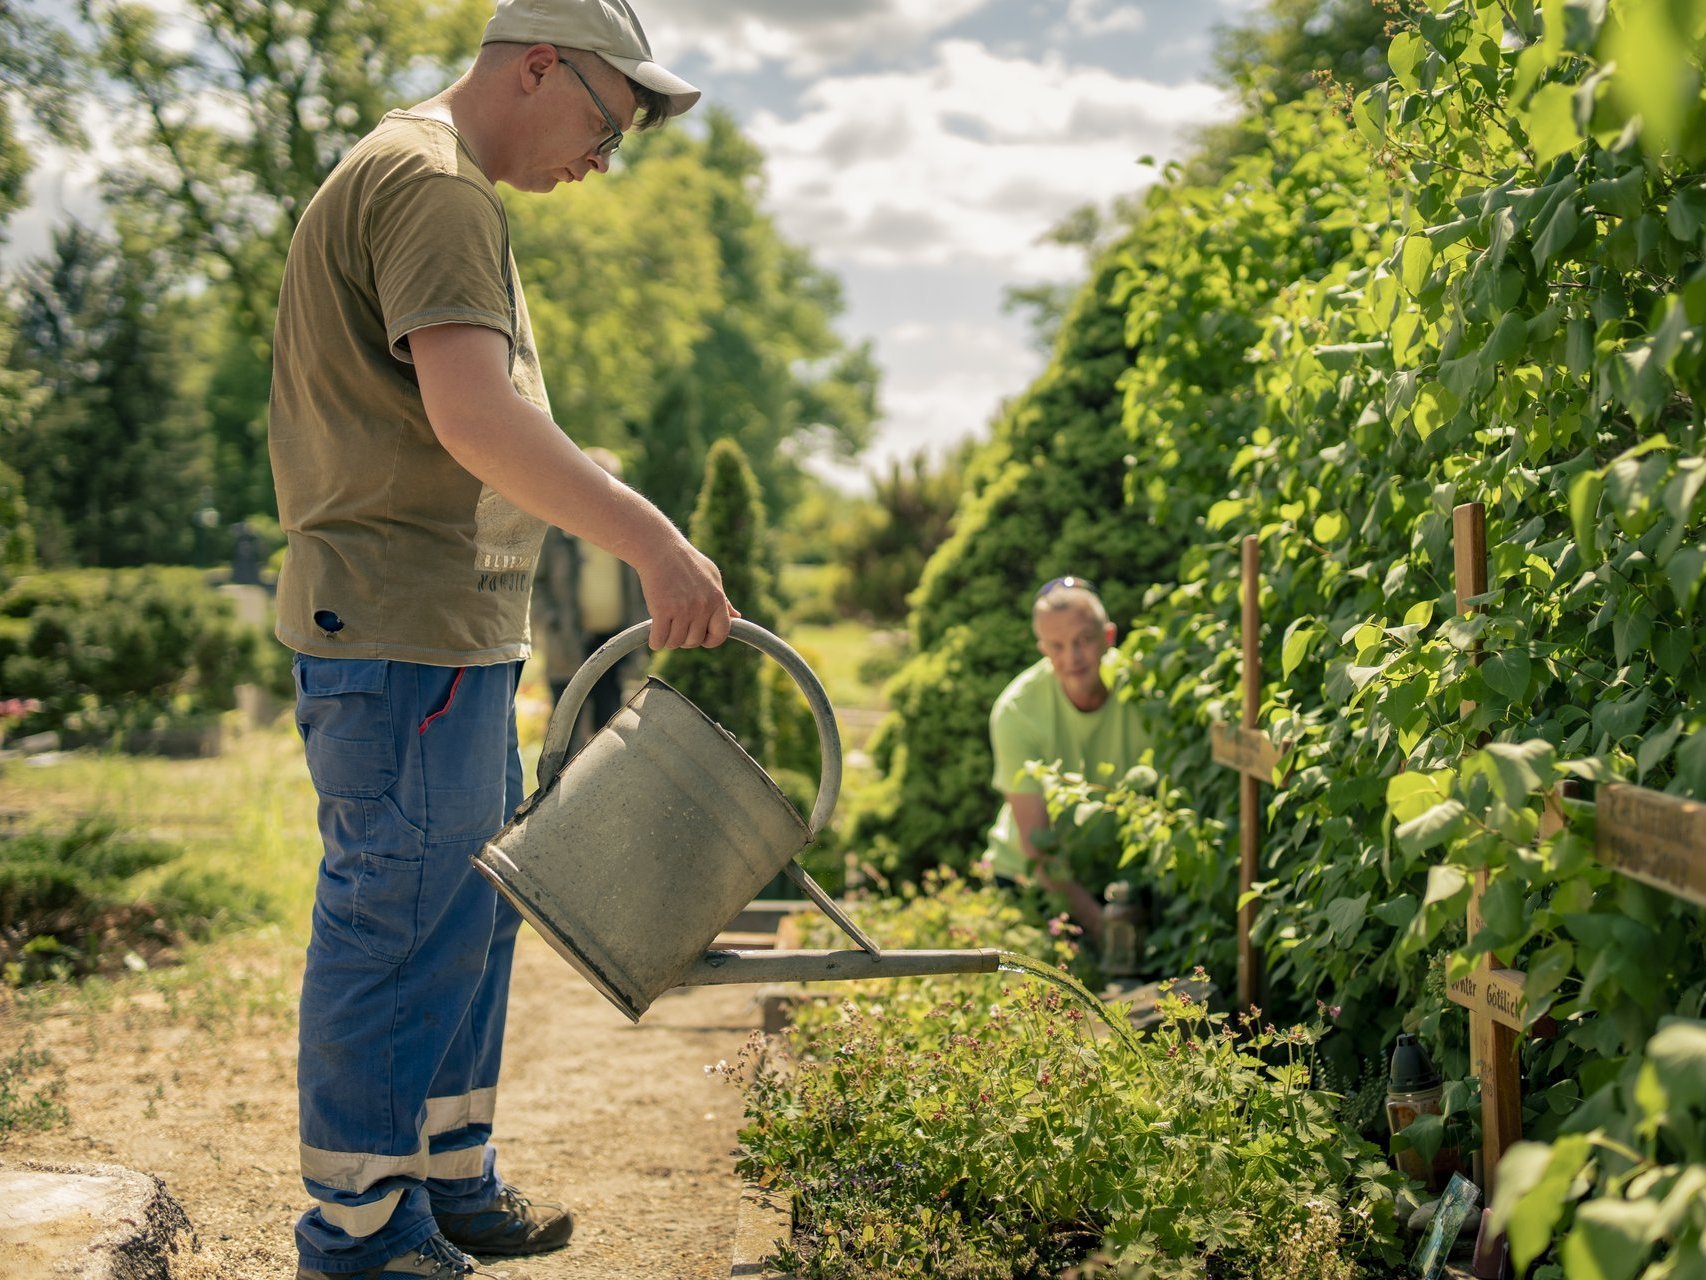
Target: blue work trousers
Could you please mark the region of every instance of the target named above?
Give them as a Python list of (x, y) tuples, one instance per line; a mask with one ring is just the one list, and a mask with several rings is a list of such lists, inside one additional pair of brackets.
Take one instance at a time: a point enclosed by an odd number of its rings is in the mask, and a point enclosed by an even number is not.
[(360, 1271), (403, 1253), (435, 1233), (434, 1212), (471, 1212), (490, 1206), (500, 1189), (490, 1142), (518, 914), (472, 867), (470, 859), (524, 798), (513, 708), (520, 663), (454, 668), (384, 661), (296, 656), (297, 722), (316, 791), (323, 847), (300, 1008), (299, 1102), (302, 1174), (315, 1205), (297, 1223), (297, 1244), (304, 1265), (332, 1272)]

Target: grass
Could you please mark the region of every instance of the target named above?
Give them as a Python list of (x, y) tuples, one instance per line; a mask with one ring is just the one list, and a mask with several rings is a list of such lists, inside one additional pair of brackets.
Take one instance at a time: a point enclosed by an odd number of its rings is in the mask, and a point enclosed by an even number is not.
[(185, 852), (166, 869), (139, 877), (135, 888), (145, 893), (174, 871), (207, 873), (260, 888), (287, 929), (305, 939), (319, 854), (314, 794), (294, 731), (287, 718), (265, 729), (231, 736), (224, 754), (207, 759), (175, 760), (88, 751), (74, 752), (39, 765), (29, 760), (9, 762), (0, 773), (0, 807), (16, 829), (62, 828), (84, 818), (108, 819), (123, 831), (169, 841)]
[(873, 669), (894, 651), (894, 644), (886, 638), (892, 633), (878, 631), (865, 624), (848, 621), (791, 627), (784, 637), (812, 667), (837, 710), (879, 711), (887, 708), (881, 691), (887, 677)]

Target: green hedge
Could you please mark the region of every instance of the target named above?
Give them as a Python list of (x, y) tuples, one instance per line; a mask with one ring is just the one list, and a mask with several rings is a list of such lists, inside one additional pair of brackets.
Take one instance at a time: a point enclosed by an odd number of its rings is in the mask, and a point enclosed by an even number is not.
[(205, 584), (203, 573), (194, 569), (150, 568), (118, 570), (79, 570), (25, 575), (0, 594), (0, 696), (38, 699), (42, 708), (15, 726), (18, 734), (57, 729), (104, 740), (140, 731), (202, 721), (234, 706), (234, 687), (259, 671), (263, 638), (234, 620), (230, 603)]

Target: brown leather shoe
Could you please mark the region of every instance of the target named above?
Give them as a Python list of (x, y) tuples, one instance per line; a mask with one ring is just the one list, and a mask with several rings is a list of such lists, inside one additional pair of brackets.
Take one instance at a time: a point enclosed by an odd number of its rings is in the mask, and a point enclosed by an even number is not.
[(473, 1261), (448, 1244), (442, 1235), (435, 1235), (420, 1245), (382, 1264), (357, 1273), (327, 1272), (300, 1264), (297, 1273), (297, 1280), (459, 1280), (463, 1277), (487, 1274), (478, 1272)]
[(561, 1205), (544, 1203), (536, 1205), (509, 1186), (504, 1186), (494, 1204), (487, 1209), (470, 1213), (440, 1213), (435, 1216), (441, 1232), (457, 1248), (477, 1256), (519, 1256), (546, 1252), (563, 1247), (572, 1235), (574, 1224), (571, 1212)]

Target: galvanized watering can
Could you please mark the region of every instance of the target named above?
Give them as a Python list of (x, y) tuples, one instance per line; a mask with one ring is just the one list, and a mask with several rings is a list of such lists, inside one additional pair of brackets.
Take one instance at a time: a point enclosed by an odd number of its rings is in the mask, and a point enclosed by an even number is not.
[[(574, 725), (592, 685), (621, 658), (646, 643), (651, 622), (638, 623), (611, 639), (584, 663), (554, 709), (538, 768), (538, 789), (475, 858), (475, 865), (551, 945), (634, 1022), (661, 993), (678, 986), (992, 972), (1001, 964), (997, 949), (881, 952), (794, 860), (832, 814), (840, 787), (842, 752), (834, 715), (817, 676), (793, 649), (763, 628), (737, 618), (730, 634), (777, 660), (799, 684), (812, 710), (821, 747), (822, 779), (809, 823), (803, 823), (777, 785), (730, 735), (672, 687), (653, 677), (565, 764)], [(856, 950), (787, 952), (708, 950), (714, 939), (781, 870), (858, 945)]]

